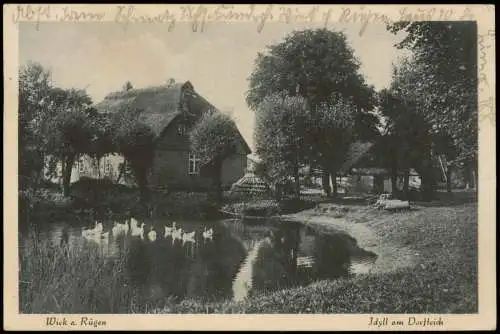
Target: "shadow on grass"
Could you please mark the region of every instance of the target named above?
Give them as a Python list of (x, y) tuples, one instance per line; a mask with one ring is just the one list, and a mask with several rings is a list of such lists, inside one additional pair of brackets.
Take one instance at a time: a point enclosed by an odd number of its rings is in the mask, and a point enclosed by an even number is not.
[(445, 206), (450, 207), (463, 205), (469, 203), (473, 203), (477, 202), (477, 191), (467, 191), (454, 191), (450, 193), (438, 191), (435, 195), (435, 199), (426, 202), (424, 201), (417, 201), (412, 202), (419, 206), (426, 207), (438, 207)]
[[(428, 201), (424, 201), (419, 199), (414, 200), (410, 200), (410, 203), (423, 207), (459, 206), (464, 204), (477, 202), (477, 191), (471, 190), (457, 190), (450, 193), (442, 191), (435, 192), (434, 199)], [(355, 206), (365, 206), (374, 203), (377, 199), (379, 195), (375, 194), (370, 194), (348, 195), (340, 194), (335, 197), (328, 197), (325, 195), (303, 196), (301, 198), (315, 202), (317, 204), (329, 204)]]

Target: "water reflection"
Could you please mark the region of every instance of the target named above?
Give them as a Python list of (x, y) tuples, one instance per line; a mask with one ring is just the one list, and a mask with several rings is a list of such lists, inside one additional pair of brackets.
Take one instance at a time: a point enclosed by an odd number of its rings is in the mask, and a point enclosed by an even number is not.
[[(344, 234), (322, 234), (309, 227), (295, 223), (283, 223), (249, 225), (233, 220), (206, 222), (187, 221), (174, 223), (157, 220), (147, 220), (135, 221), (131, 219), (124, 221), (102, 221), (102, 228), (99, 235), (91, 238), (81, 236), (83, 231), (99, 226), (70, 227), (66, 225), (55, 225), (48, 230), (39, 232), (40, 237), (49, 239), (55, 244), (63, 243), (84, 251), (90, 247), (98, 248), (103, 257), (113, 260), (124, 254), (127, 283), (147, 298), (173, 297), (177, 299), (190, 298), (217, 300), (230, 298), (241, 300), (256, 292), (271, 291), (309, 283), (318, 279), (335, 278), (351, 275), (355, 266), (368, 267), (377, 259), (375, 254), (359, 249), (355, 240)], [(124, 234), (124, 223), (129, 226)], [(133, 229), (142, 227), (141, 233)], [(176, 236), (175, 230), (183, 232)]]

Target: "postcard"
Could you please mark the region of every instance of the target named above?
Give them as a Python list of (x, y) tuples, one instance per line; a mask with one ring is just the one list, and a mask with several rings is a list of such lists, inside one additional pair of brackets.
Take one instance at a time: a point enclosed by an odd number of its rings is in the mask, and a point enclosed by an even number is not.
[(4, 6), (4, 324), (6, 330), (322, 330), (496, 330), (495, 22), (493, 5), (251, 5), (13, 4)]

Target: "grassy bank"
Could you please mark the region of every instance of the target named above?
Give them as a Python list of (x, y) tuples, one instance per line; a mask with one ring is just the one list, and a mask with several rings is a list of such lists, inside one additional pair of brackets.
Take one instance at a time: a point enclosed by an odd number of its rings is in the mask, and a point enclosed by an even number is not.
[(97, 247), (71, 248), (66, 245), (55, 245), (46, 240), (40, 240), (32, 233), (24, 241), (23, 246), (19, 251), (20, 261), (19, 284), (19, 313), (37, 314), (46, 313), (147, 313), (156, 308), (164, 306), (168, 300), (157, 298), (154, 293), (132, 281), (134, 278), (127, 275), (128, 270), (127, 255), (122, 253), (114, 260), (104, 259)]

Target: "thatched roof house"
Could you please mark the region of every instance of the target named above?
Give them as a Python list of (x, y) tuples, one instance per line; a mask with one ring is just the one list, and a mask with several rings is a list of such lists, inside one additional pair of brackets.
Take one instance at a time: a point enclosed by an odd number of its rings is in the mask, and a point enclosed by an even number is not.
[[(105, 113), (110, 113), (121, 112), (127, 110), (134, 110), (139, 112), (139, 120), (150, 127), (157, 138), (161, 136), (163, 132), (175, 118), (180, 116), (195, 119), (207, 112), (221, 112), (203, 97), (195, 91), (192, 83), (188, 81), (184, 83), (171, 83), (163, 85), (151, 87), (114, 92), (107, 95), (104, 100), (98, 103), (94, 106), (98, 112)], [(246, 150), (250, 153), (251, 151), (245, 140), (243, 140)]]
[[(200, 176), (200, 159), (190, 150), (189, 131), (199, 118), (206, 113), (220, 112), (216, 107), (195, 91), (191, 82), (176, 83), (171, 80), (169, 84), (138, 89), (130, 89), (111, 93), (93, 107), (100, 113), (117, 113), (129, 110), (137, 112), (139, 121), (150, 127), (155, 136), (155, 158), (150, 183), (154, 186), (162, 187), (166, 186), (186, 188), (193, 190), (196, 188), (205, 187), (209, 181)], [(246, 157), (251, 151), (248, 145), (240, 133), (238, 131), (238, 143), (236, 152), (231, 156), (227, 158), (223, 165), (223, 184), (228, 186), (243, 176), (247, 163)]]

